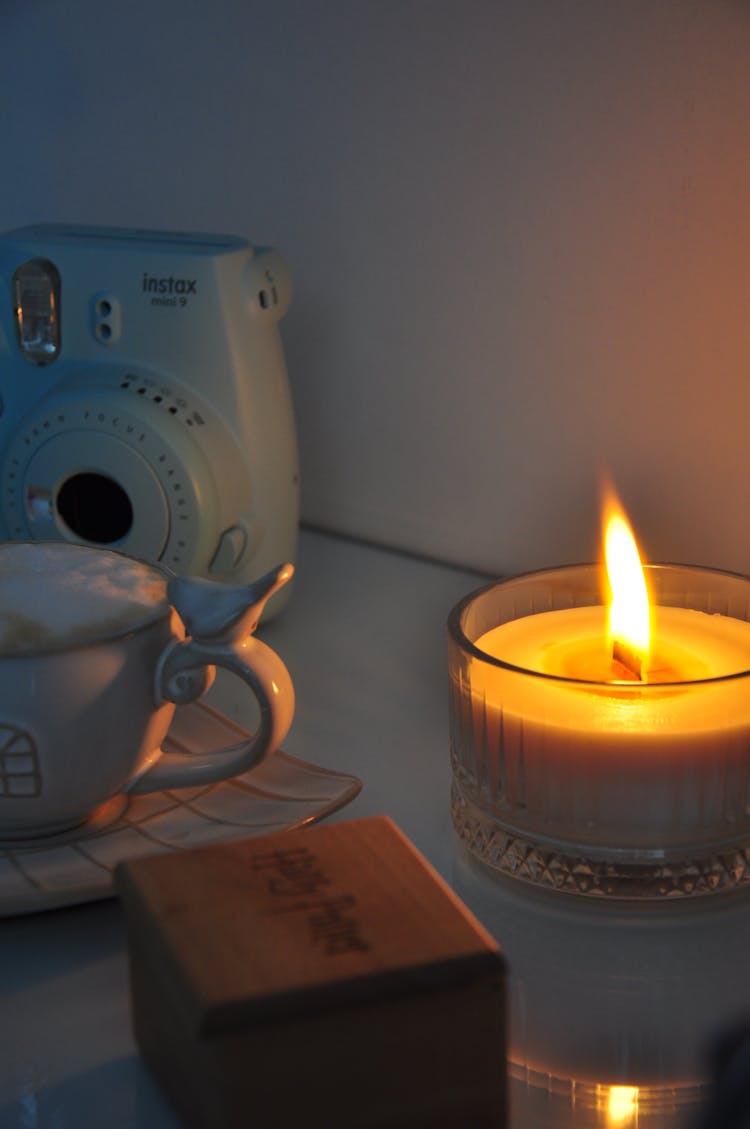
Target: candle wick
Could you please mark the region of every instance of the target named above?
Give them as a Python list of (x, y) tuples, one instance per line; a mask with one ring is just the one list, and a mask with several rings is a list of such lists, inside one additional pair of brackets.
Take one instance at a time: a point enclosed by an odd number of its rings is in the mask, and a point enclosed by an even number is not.
[(633, 681), (644, 681), (644, 669), (643, 656), (631, 646), (619, 639), (614, 639), (612, 649), (612, 665), (623, 669), (626, 679)]

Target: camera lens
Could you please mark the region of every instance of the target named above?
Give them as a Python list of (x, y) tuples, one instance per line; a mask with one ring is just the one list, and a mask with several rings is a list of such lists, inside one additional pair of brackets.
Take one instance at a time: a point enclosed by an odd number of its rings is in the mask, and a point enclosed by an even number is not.
[(74, 535), (88, 542), (105, 545), (121, 541), (129, 532), (133, 523), (133, 509), (128, 495), (116, 481), (104, 475), (91, 472), (83, 472), (71, 476), (62, 485), (57, 496), (56, 506), (59, 515)]

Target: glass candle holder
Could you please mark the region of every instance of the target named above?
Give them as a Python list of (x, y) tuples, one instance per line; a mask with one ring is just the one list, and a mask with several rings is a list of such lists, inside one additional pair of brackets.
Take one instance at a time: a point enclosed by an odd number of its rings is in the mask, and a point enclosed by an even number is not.
[[(494, 583), (464, 598), (449, 616), (449, 652), (453, 822), (457, 833), (470, 852), (492, 868), (537, 885), (581, 895), (638, 898), (680, 897), (736, 888), (750, 880), (750, 578), (698, 567), (659, 565), (644, 566), (656, 614), (677, 618), (672, 649), (677, 655), (677, 678), (666, 682), (597, 680), (541, 671), (504, 654), (501, 632), (491, 654), (478, 643), (491, 629), (524, 620), (513, 628), (516, 637), (537, 635), (540, 654), (565, 645), (553, 634), (546, 640), (543, 613), (576, 609), (600, 609), (573, 613), (569, 629), (575, 637), (579, 616), (604, 615), (599, 565), (580, 565), (548, 570)], [(731, 634), (732, 672), (713, 675), (714, 653), (723, 655), (725, 630)], [(685, 650), (698, 677), (679, 678), (679, 655)], [(686, 618), (668, 608), (704, 614)]]

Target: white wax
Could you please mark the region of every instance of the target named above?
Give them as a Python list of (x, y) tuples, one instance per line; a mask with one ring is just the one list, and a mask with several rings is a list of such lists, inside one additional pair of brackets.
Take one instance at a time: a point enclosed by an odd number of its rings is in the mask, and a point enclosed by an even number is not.
[(728, 677), (750, 670), (750, 623), (680, 608), (657, 608), (654, 661), (667, 666), (678, 682), (655, 684), (605, 682), (610, 670), (603, 607), (566, 609), (527, 616), (496, 627), (476, 640), (477, 648), (524, 671), (512, 671), (472, 658), (469, 669), (473, 733), (485, 803), (508, 814), (509, 823), (532, 834), (609, 846), (635, 846), (654, 851), (675, 843), (718, 843), (732, 839), (739, 826), (750, 824), (750, 677)]

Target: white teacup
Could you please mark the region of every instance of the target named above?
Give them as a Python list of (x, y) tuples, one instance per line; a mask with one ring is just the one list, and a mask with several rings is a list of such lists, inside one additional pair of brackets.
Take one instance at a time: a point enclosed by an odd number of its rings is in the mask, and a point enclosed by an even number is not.
[[(61, 542), (0, 543), (0, 840), (49, 835), (82, 823), (104, 802), (121, 793), (139, 793), (206, 784), (245, 772), (278, 747), (289, 729), (294, 710), (294, 692), (288, 672), (276, 654), (252, 635), (266, 599), (292, 575), (292, 565), (285, 565), (249, 587), (233, 588), (206, 580), (169, 577), (157, 567), (102, 549)], [(162, 753), (161, 748), (177, 704), (185, 704), (201, 696), (213, 681), (216, 665), (231, 670), (247, 683), (261, 706), (258, 732), (235, 746), (201, 754)]]

